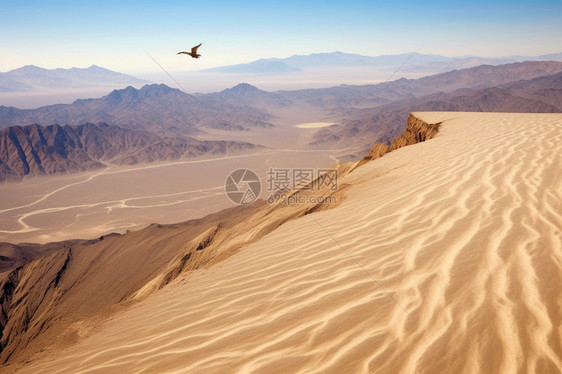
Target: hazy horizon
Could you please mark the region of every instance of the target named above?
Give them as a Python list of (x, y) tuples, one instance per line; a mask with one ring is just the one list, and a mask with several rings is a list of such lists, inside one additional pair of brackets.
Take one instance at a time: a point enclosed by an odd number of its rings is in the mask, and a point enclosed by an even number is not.
[[(366, 85), (401, 79), (414, 79), (460, 69), (468, 68), (484, 64), (496, 65), (524, 61), (527, 57), (531, 60), (539, 60), (543, 56), (497, 56), (488, 58), (480, 56), (446, 56), (425, 54), (418, 51), (405, 54), (373, 56), (351, 54), (339, 52), (317, 52), (306, 55), (294, 55), (287, 59), (289, 64), (303, 64), (305, 68), (295, 71), (273, 71), (259, 72), (260, 66), (254, 67), (253, 63), (263, 61), (286, 61), (277, 57), (260, 59), (241, 64), (220, 66), (215, 69), (205, 69), (189, 71), (169, 71), (163, 67), (158, 67), (158, 71), (137, 74), (126, 71), (112, 71), (146, 81), (141, 83), (113, 82), (75, 82), (73, 87), (41, 86), (42, 75), (37, 75), (39, 85), (28, 90), (0, 92), (0, 105), (16, 107), (22, 109), (31, 109), (54, 104), (70, 104), (78, 99), (100, 98), (115, 90), (123, 89), (129, 85), (139, 89), (146, 84), (164, 84), (191, 94), (205, 94), (217, 92), (233, 87), (241, 83), (248, 83), (262, 90), (271, 92), (334, 87), (342, 85)], [(80, 68), (85, 75), (90, 67), (57, 68), (53, 69), (37, 66), (55, 72), (59, 69), (69, 70), (73, 68)], [(383, 57), (384, 64), (365, 62), (365, 58), (378, 58)], [(244, 67), (238, 72), (218, 69), (233, 67)], [(23, 75), (25, 82), (35, 80), (33, 72), (30, 76)], [(562, 55), (562, 53), (553, 51), (550, 55)], [(347, 60), (337, 60), (344, 55)], [(321, 62), (319, 66), (314, 65), (315, 61)], [(104, 66), (95, 65), (99, 68), (108, 69)], [(552, 60), (562, 60), (558, 56)]]
[[(324, 88), (348, 84), (353, 85), (376, 84), (387, 80), (390, 73), (386, 70), (369, 67), (356, 67), (350, 68), (317, 69), (316, 71), (309, 71), (286, 74), (244, 74), (213, 72), (170, 72), (173, 78), (161, 70), (155, 73), (134, 75), (134, 77), (149, 81), (143, 84), (130, 84), (94, 86), (86, 87), (40, 89), (28, 91), (0, 92), (0, 106), (12, 106), (22, 109), (32, 109), (47, 105), (60, 104), (70, 104), (78, 99), (100, 98), (115, 90), (123, 89), (130, 85), (136, 88), (140, 88), (146, 84), (164, 84), (170, 87), (182, 90), (189, 94), (205, 94), (222, 91), (242, 83), (247, 83), (265, 91), (293, 90), (315, 88)], [(413, 79), (428, 75), (420, 72), (405, 73), (400, 71), (392, 79), (406, 78)]]
[[(412, 51), (450, 56), (478, 55), (483, 56), (538, 55), (552, 53), (552, 46), (562, 45), (561, 3), (549, 1), (527, 4), (523, 2), (480, 2), (462, 5), (436, 1), (422, 3), (406, 2), (399, 7), (362, 1), (340, 2), (301, 2), (291, 1), (277, 4), (242, 1), (235, 4), (219, 1), (191, 4), (172, 2), (165, 6), (127, 1), (119, 2), (100, 1), (90, 4), (62, 1), (54, 3), (29, 1), (4, 4), (0, 16), (3, 31), (0, 40), (3, 57), (0, 61), (0, 72), (31, 64), (47, 68), (100, 66), (132, 74), (157, 72), (161, 69), (152, 61), (147, 52), (169, 71), (188, 71), (248, 62), (262, 58), (275, 57), (279, 58), (325, 51), (340, 51), (370, 56), (405, 53)], [(200, 43), (201, 57), (198, 61), (176, 53)], [(423, 23), (423, 27), (416, 27), (416, 19)], [(83, 22), (85, 16), (91, 21)]]
[[(364, 57), (382, 57), (406, 55), (411, 55), (434, 56), (455, 59), (469, 59), (473, 58), (505, 60), (521, 60), (521, 58), (535, 58), (547, 55), (553, 55), (562, 54), (562, 49), (558, 50), (552, 49), (546, 52), (537, 54), (512, 54), (508, 55), (494, 54), (487, 55), (467, 54), (461, 55), (439, 54), (416, 50), (396, 52), (396, 53), (370, 55), (352, 52), (336, 50), (316, 51), (311, 51), (301, 54), (295, 54), (284, 56), (275, 55), (256, 57), (252, 59), (245, 60), (234, 63), (219, 64), (211, 66), (194, 69), (185, 69), (186, 65), (177, 70), (165, 69), (169, 72), (174, 73), (195, 73), (211, 71), (216, 68), (228, 67), (253, 63), (259, 61), (268, 61), (289, 59), (295, 57), (304, 57), (318, 55), (326, 55), (338, 53), (346, 55), (354, 55)], [(93, 67), (99, 67), (116, 72), (141, 78), (145, 76), (161, 75), (163, 73), (162, 68), (155, 64), (153, 69), (145, 71), (127, 70), (116, 70), (104, 65), (93, 63), (87, 63), (80, 65), (71, 65), (65, 64), (54, 66), (42, 64), (40, 63), (30, 63), (14, 66), (8, 69), (0, 70), (0, 74), (5, 73), (25, 67), (32, 66), (48, 70), (65, 69), (87, 69)], [(0, 67), (1, 65), (3, 61), (0, 61)]]

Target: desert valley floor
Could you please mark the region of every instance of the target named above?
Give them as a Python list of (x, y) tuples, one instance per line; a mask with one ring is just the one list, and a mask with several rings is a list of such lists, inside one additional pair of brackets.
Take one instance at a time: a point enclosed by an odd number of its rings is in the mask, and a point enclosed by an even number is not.
[(334, 209), (309, 214), (285, 224), (216, 265), (192, 274), (186, 273), (161, 290), (101, 323), (88, 321), (73, 325), (83, 338), (78, 343), (59, 351), (53, 349), (31, 358), (18, 373), (288, 373), (559, 373), (562, 365), (562, 114), (535, 114), (421, 112), (414, 115), (428, 123), (441, 123), (438, 135), (430, 140), (403, 148), (361, 166), (340, 181), (347, 186), (345, 200)]
[[(224, 192), (224, 183), (229, 173), (241, 167), (252, 169), (265, 178), (268, 167), (299, 168), (329, 167), (337, 161), (337, 156), (345, 149), (314, 149), (307, 145), (312, 135), (320, 127), (334, 123), (314, 122), (318, 118), (325, 118), (326, 113), (308, 110), (298, 110), (296, 116), (289, 109), (277, 113), (276, 128), (259, 131), (245, 132), (243, 138), (264, 145), (263, 149), (253, 150), (217, 156), (210, 155), (192, 159), (129, 166), (113, 165), (105, 169), (74, 174), (47, 176), (27, 179), (21, 182), (0, 184), (0, 242), (37, 242), (42, 243), (79, 238), (92, 238), (112, 232), (123, 232), (142, 228), (152, 223), (167, 224), (202, 217), (233, 205)], [(204, 138), (210, 140), (227, 138), (240, 140), (241, 134), (216, 130), (207, 130)], [(262, 198), (268, 197), (264, 188)]]
[(0, 241), (13, 242), (49, 242), (77, 238), (90, 238), (113, 232), (139, 229), (153, 223), (165, 224), (179, 222), (201, 217), (234, 205), (224, 193), (224, 182), (229, 173), (242, 166), (254, 170), (261, 175), (266, 175), (268, 165), (281, 165), (286, 168), (297, 167), (328, 167), (336, 161), (331, 157), (332, 151), (308, 151), (282, 149), (259, 152), (245, 153), (229, 156), (151, 164), (133, 167), (110, 167), (101, 171), (62, 176), (35, 178), (18, 183), (7, 184), (0, 186), (2, 208), (0, 210)]

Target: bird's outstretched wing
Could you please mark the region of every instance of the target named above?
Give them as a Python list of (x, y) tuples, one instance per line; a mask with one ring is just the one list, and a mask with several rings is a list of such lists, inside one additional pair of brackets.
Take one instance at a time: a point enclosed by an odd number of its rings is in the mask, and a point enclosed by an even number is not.
[(180, 52), (176, 53), (178, 54), (190, 54), (190, 52), (182, 51)]
[(196, 46), (191, 49), (191, 53), (195, 54), (197, 53), (197, 49), (203, 44), (201, 42), (200, 44)]

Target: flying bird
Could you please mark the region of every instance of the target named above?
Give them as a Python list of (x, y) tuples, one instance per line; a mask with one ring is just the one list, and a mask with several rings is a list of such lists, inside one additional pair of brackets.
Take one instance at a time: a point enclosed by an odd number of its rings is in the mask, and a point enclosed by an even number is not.
[(192, 57), (192, 58), (196, 58), (196, 59), (200, 57), (201, 55), (197, 53), (197, 49), (203, 44), (201, 42), (200, 44), (192, 48), (190, 52), (183, 51), (176, 53), (179, 54), (186, 54)]

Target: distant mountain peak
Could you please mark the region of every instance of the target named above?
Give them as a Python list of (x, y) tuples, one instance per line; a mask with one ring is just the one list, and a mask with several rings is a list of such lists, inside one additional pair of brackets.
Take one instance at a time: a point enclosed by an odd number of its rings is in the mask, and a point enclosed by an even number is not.
[(124, 102), (131, 103), (136, 103), (140, 101), (139, 96), (139, 91), (131, 86), (129, 86), (124, 89), (114, 90), (109, 94), (105, 98), (113, 105), (118, 105)]
[(425, 54), (417, 52), (412, 52), (371, 56), (339, 51), (332, 52), (322, 52), (303, 55), (295, 55), (285, 58), (275, 58), (261, 59), (246, 63), (219, 67), (206, 70), (216, 72), (253, 74), (272, 73), (286, 73), (321, 68), (346, 68), (355, 67), (396, 68), (409, 61), (405, 70), (416, 71), (421, 71), (425, 73), (439, 73), (459, 69), (464, 69), (484, 64), (497, 65), (527, 60), (562, 60), (562, 53), (532, 57), (515, 56), (511, 57), (488, 58), (473, 56), (451, 57), (433, 54)]
[(35, 65), (26, 65), (19, 68), (14, 69), (6, 73), (7, 74), (17, 74), (35, 72), (42, 72), (47, 70), (45, 69)]
[(240, 83), (235, 86), (231, 88), (230, 89), (230, 90), (237, 91), (261, 91), (261, 90), (254, 86), (250, 84), (246, 83)]
[(120, 103), (124, 101), (133, 102), (139, 102), (144, 98), (152, 96), (155, 97), (162, 95), (173, 94), (185, 94), (181, 91), (163, 84), (148, 84), (139, 89), (131, 86), (121, 89), (116, 89), (112, 91), (107, 95), (102, 98), (114, 104)]
[(179, 92), (181, 93), (182, 91), (176, 88), (173, 88), (161, 83), (156, 83), (152, 84), (146, 84), (139, 90), (144, 92), (149, 91), (154, 91), (173, 92)]
[(240, 83), (230, 88), (228, 88), (220, 92), (219, 95), (226, 97), (230, 96), (230, 97), (239, 99), (244, 98), (255, 98), (262, 95), (266, 95), (269, 93), (262, 90), (250, 84), (246, 83)]
[(83, 68), (73, 67), (68, 69), (64, 68), (47, 69), (33, 65), (27, 65), (1, 74), (4, 83), (0, 82), (0, 91), (23, 91), (64, 88), (73, 88), (99, 86), (122, 86), (126, 84), (140, 84), (149, 82), (128, 75), (112, 71), (96, 65), (92, 65), (87, 68)]

